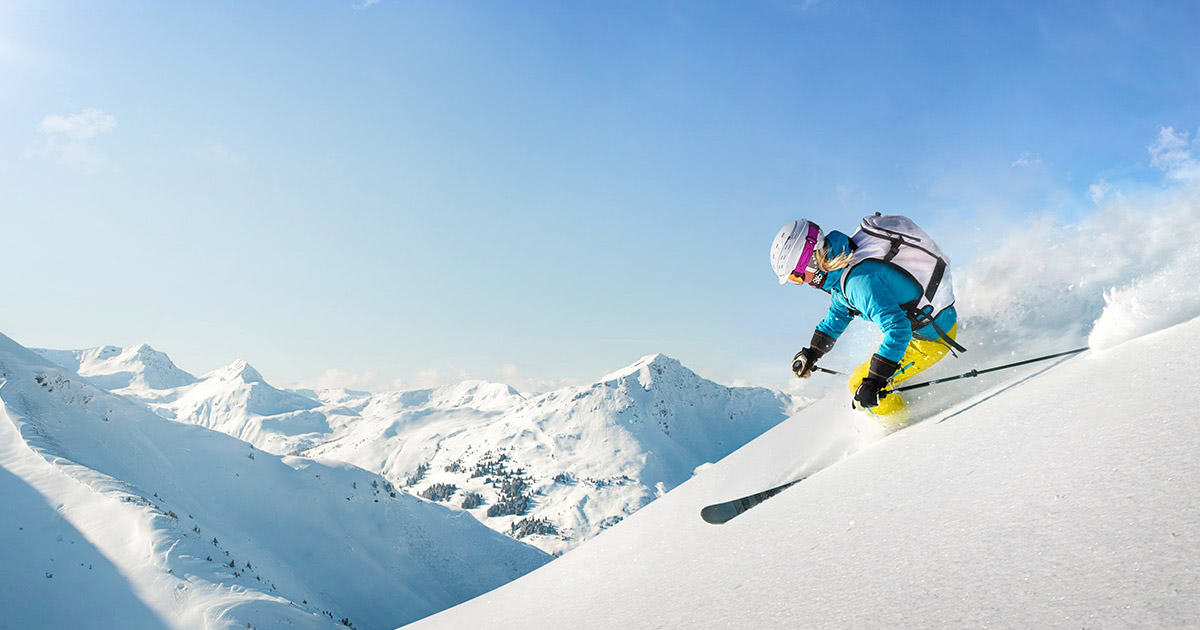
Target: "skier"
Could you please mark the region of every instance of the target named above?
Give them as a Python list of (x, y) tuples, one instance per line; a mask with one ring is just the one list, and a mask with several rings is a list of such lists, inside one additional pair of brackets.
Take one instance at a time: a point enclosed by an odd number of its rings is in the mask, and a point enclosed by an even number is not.
[(947, 259), (929, 236), (906, 217), (877, 215), (865, 218), (853, 237), (834, 230), (825, 235), (813, 221), (797, 220), (781, 227), (771, 247), (771, 263), (782, 284), (810, 285), (831, 294), (832, 301), (826, 317), (816, 325), (810, 345), (794, 355), (792, 370), (798, 378), (809, 378), (818, 360), (829, 352), (854, 316), (861, 316), (879, 325), (885, 337), (873, 356), (852, 372), (848, 385), (853, 397), (852, 407), (873, 413), (880, 424), (895, 429), (908, 424), (907, 404), (898, 393), (881, 393), (889, 383), (897, 384), (940, 361), (950, 350), (966, 351), (955, 341), (957, 317)]

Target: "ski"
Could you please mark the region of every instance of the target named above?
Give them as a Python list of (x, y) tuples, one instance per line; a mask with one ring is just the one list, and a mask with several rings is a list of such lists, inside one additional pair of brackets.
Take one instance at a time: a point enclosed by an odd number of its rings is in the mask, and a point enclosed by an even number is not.
[(778, 494), (788, 488), (802, 481), (808, 477), (803, 477), (769, 489), (736, 499), (706, 506), (701, 511), (701, 516), (704, 521), (713, 524), (722, 524), (734, 518), (749, 509)]

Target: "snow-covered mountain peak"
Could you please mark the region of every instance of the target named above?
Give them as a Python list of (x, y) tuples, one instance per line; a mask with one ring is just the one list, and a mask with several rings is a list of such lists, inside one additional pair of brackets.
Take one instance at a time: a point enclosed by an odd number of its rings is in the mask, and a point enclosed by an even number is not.
[(145, 343), (142, 343), (122, 350), (113, 346), (105, 346), (100, 350), (104, 353), (110, 353), (116, 350), (119, 354), (149, 362), (158, 363), (171, 363), (169, 357), (164, 353), (157, 350)]
[(661, 353), (656, 353), (643, 357), (629, 366), (606, 375), (600, 379), (599, 383), (606, 383), (625, 379), (636, 378), (641, 385), (648, 389), (654, 385), (657, 376), (659, 380), (670, 382), (679, 382), (695, 380), (700, 380), (700, 377), (677, 360)]
[(510, 386), (473, 380), (436, 389), (377, 394), (359, 412), (362, 418), (305, 454), (350, 462), (379, 471), (394, 482), (426, 498), (460, 505), (491, 526), (556, 553), (570, 549), (616, 523), (691, 476), (698, 465), (716, 461), (784, 419), (793, 402), (788, 395), (762, 388), (730, 388), (705, 380), (671, 357), (654, 353), (592, 385), (565, 388), (525, 399)]
[(524, 401), (525, 397), (509, 385), (478, 380), (470, 380), (438, 388), (429, 393), (428, 402), (429, 406), (446, 407), (468, 407), (486, 411), (496, 411), (510, 408)]
[(132, 389), (137, 390), (167, 390), (195, 383), (197, 379), (189, 373), (178, 368), (165, 353), (156, 350), (147, 344), (143, 343), (127, 348), (109, 345), (79, 350), (57, 350), (35, 349), (37, 353), (61, 366), (74, 371), (87, 378), (97, 385), (108, 390)]
[(252, 366), (246, 361), (242, 359), (238, 359), (230, 364), (209, 373), (204, 376), (205, 379), (215, 379), (223, 381), (241, 381), (249, 384), (258, 383), (266, 384), (263, 376)]
[[(101, 347), (80, 351), (87, 357), (92, 360), (105, 360), (110, 359), (123, 353), (123, 349), (117, 346), (106, 345)], [(138, 347), (144, 346), (149, 347), (145, 343)]]

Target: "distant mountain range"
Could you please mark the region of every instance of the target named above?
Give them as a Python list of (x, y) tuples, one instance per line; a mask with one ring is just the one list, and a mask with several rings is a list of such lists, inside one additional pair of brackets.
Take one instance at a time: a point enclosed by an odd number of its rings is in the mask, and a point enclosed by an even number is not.
[(473, 380), (438, 388), (372, 394), (347, 390), (289, 390), (273, 387), (250, 364), (240, 360), (198, 378), (176, 367), (166, 355), (143, 344), (126, 349), (109, 346), (84, 350), (36, 350), (47, 358), (79, 373), (97, 385), (144, 404), (162, 417), (221, 431), (271, 453), (343, 461), (380, 474), (402, 490), (467, 511), (488, 526), (553, 553), (561, 553), (596, 535), (690, 477), (697, 467), (721, 459), (809, 402), (767, 388), (731, 388), (707, 381), (665, 354), (650, 355), (587, 386), (566, 388), (539, 395), (524, 395), (508, 385)]

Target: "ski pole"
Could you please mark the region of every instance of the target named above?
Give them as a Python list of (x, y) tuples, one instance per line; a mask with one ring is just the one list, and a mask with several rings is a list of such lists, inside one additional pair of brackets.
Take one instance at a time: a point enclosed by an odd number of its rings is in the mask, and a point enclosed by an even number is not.
[[(834, 375), (839, 375), (843, 376), (846, 375), (840, 372), (818, 366), (813, 366), (812, 371), (820, 372), (829, 374)], [(800, 361), (798, 360), (793, 362), (793, 369), (794, 373), (800, 367)]]
[(881, 397), (889, 393), (916, 389), (932, 385), (965, 378), (978, 376), (987, 373), (1020, 366), (1041, 361), (1079, 353), (1088, 350), (1088, 346), (1076, 349), (1012, 363), (981, 370), (974, 370), (958, 375), (921, 383), (893, 388), (880, 393)]

